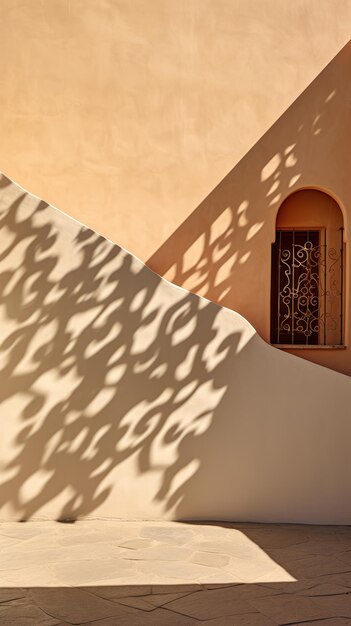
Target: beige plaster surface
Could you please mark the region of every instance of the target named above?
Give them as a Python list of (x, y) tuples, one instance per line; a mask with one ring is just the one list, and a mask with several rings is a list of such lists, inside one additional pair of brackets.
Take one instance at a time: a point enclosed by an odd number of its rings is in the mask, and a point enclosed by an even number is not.
[(114, 522), (90, 521), (73, 524), (58, 524), (53, 522), (20, 524), (3, 522), (0, 526), (1, 561), (0, 566), (0, 619), (2, 626), (66, 626), (76, 624), (103, 626), (194, 626), (201, 623), (207, 626), (269, 626), (300, 625), (347, 626), (351, 618), (351, 531), (349, 527), (336, 527), (250, 524), (187, 524), (160, 522)]
[(351, 518), (351, 458), (349, 450), (351, 427), (348, 408), (351, 400), (351, 378), (269, 347), (242, 316), (162, 280), (135, 257), (2, 177), (0, 181), (0, 334), (0, 420), (0, 518), (8, 520), (98, 518), (141, 519), (206, 519), (246, 521), (277, 521), (348, 524)]

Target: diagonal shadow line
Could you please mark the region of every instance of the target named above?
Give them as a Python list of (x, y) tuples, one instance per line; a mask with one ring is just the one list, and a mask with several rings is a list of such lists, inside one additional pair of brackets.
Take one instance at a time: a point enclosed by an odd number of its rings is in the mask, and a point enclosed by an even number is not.
[[(344, 191), (342, 178), (349, 125), (348, 103), (351, 96), (348, 78), (351, 48), (349, 42), (190, 215), (146, 262), (149, 267), (176, 284), (240, 313), (250, 321), (261, 335), (267, 339), (269, 298), (265, 285), (269, 284), (270, 260), (270, 243), (274, 241), (275, 220), (280, 203), (295, 190), (311, 186), (329, 190), (338, 198)], [(337, 135), (339, 143), (338, 150), (334, 148)]]

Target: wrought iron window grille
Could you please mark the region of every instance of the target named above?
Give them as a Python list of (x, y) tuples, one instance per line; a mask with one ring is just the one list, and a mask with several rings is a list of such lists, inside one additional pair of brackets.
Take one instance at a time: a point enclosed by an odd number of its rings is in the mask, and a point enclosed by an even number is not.
[(271, 343), (279, 345), (314, 346), (342, 346), (344, 339), (343, 335), (344, 313), (344, 252), (343, 229), (341, 228), (338, 235), (340, 245), (328, 246), (328, 235), (326, 229), (277, 229), (275, 242), (272, 247), (271, 331)]

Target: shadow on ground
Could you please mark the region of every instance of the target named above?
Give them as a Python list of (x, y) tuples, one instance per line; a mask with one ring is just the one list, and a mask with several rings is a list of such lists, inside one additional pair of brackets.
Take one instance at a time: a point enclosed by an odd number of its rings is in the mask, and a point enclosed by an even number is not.
[[(123, 530), (110, 522), (107, 532), (103, 522), (89, 523), (80, 530), (80, 523), (76, 524), (74, 537), (60, 529), (55, 550), (42, 540), (43, 523), (36, 536), (36, 523), (29, 525), (31, 536), (20, 540), (22, 526), (12, 524), (1, 530), (2, 547), (5, 560), (13, 553), (14, 561), (7, 572), (1, 565), (0, 619), (2, 626), (32, 624), (47, 626), (77, 624), (104, 626), (192, 626), (200, 623), (209, 626), (276, 626), (280, 625), (345, 626), (351, 621), (351, 531), (349, 527), (326, 527), (246, 524), (232, 525), (181, 525), (169, 523), (164, 525), (140, 524), (138, 536), (128, 540), (116, 539), (116, 531), (128, 533), (128, 522)], [(45, 560), (51, 586), (22, 584), (32, 575), (37, 580)], [(21, 543), (21, 557), (16, 546), (4, 546), (4, 535), (9, 542), (16, 537)], [(2, 581), (11, 574), (18, 577), (18, 584), (9, 586)], [(114, 561), (114, 574), (121, 582), (105, 584), (104, 579), (112, 578), (111, 561)], [(126, 573), (123, 582), (121, 570), (132, 563), (134, 574)], [(90, 577), (100, 579), (99, 583), (81, 584)], [(27, 569), (17, 569), (27, 556)], [(62, 586), (54, 584), (58, 574), (62, 579)], [(37, 554), (28, 569), (30, 555)], [(54, 535), (53, 524), (46, 530)], [(213, 575), (214, 563), (218, 573)]]

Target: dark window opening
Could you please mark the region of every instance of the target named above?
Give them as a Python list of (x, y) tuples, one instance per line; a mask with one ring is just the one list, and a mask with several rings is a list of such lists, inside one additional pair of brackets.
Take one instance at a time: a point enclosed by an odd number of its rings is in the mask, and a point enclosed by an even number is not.
[(326, 230), (297, 230), (277, 230), (276, 240), (272, 247), (271, 329), (271, 342), (275, 344), (292, 345), (341, 345), (343, 341), (343, 236), (341, 228), (340, 249), (328, 248)]

